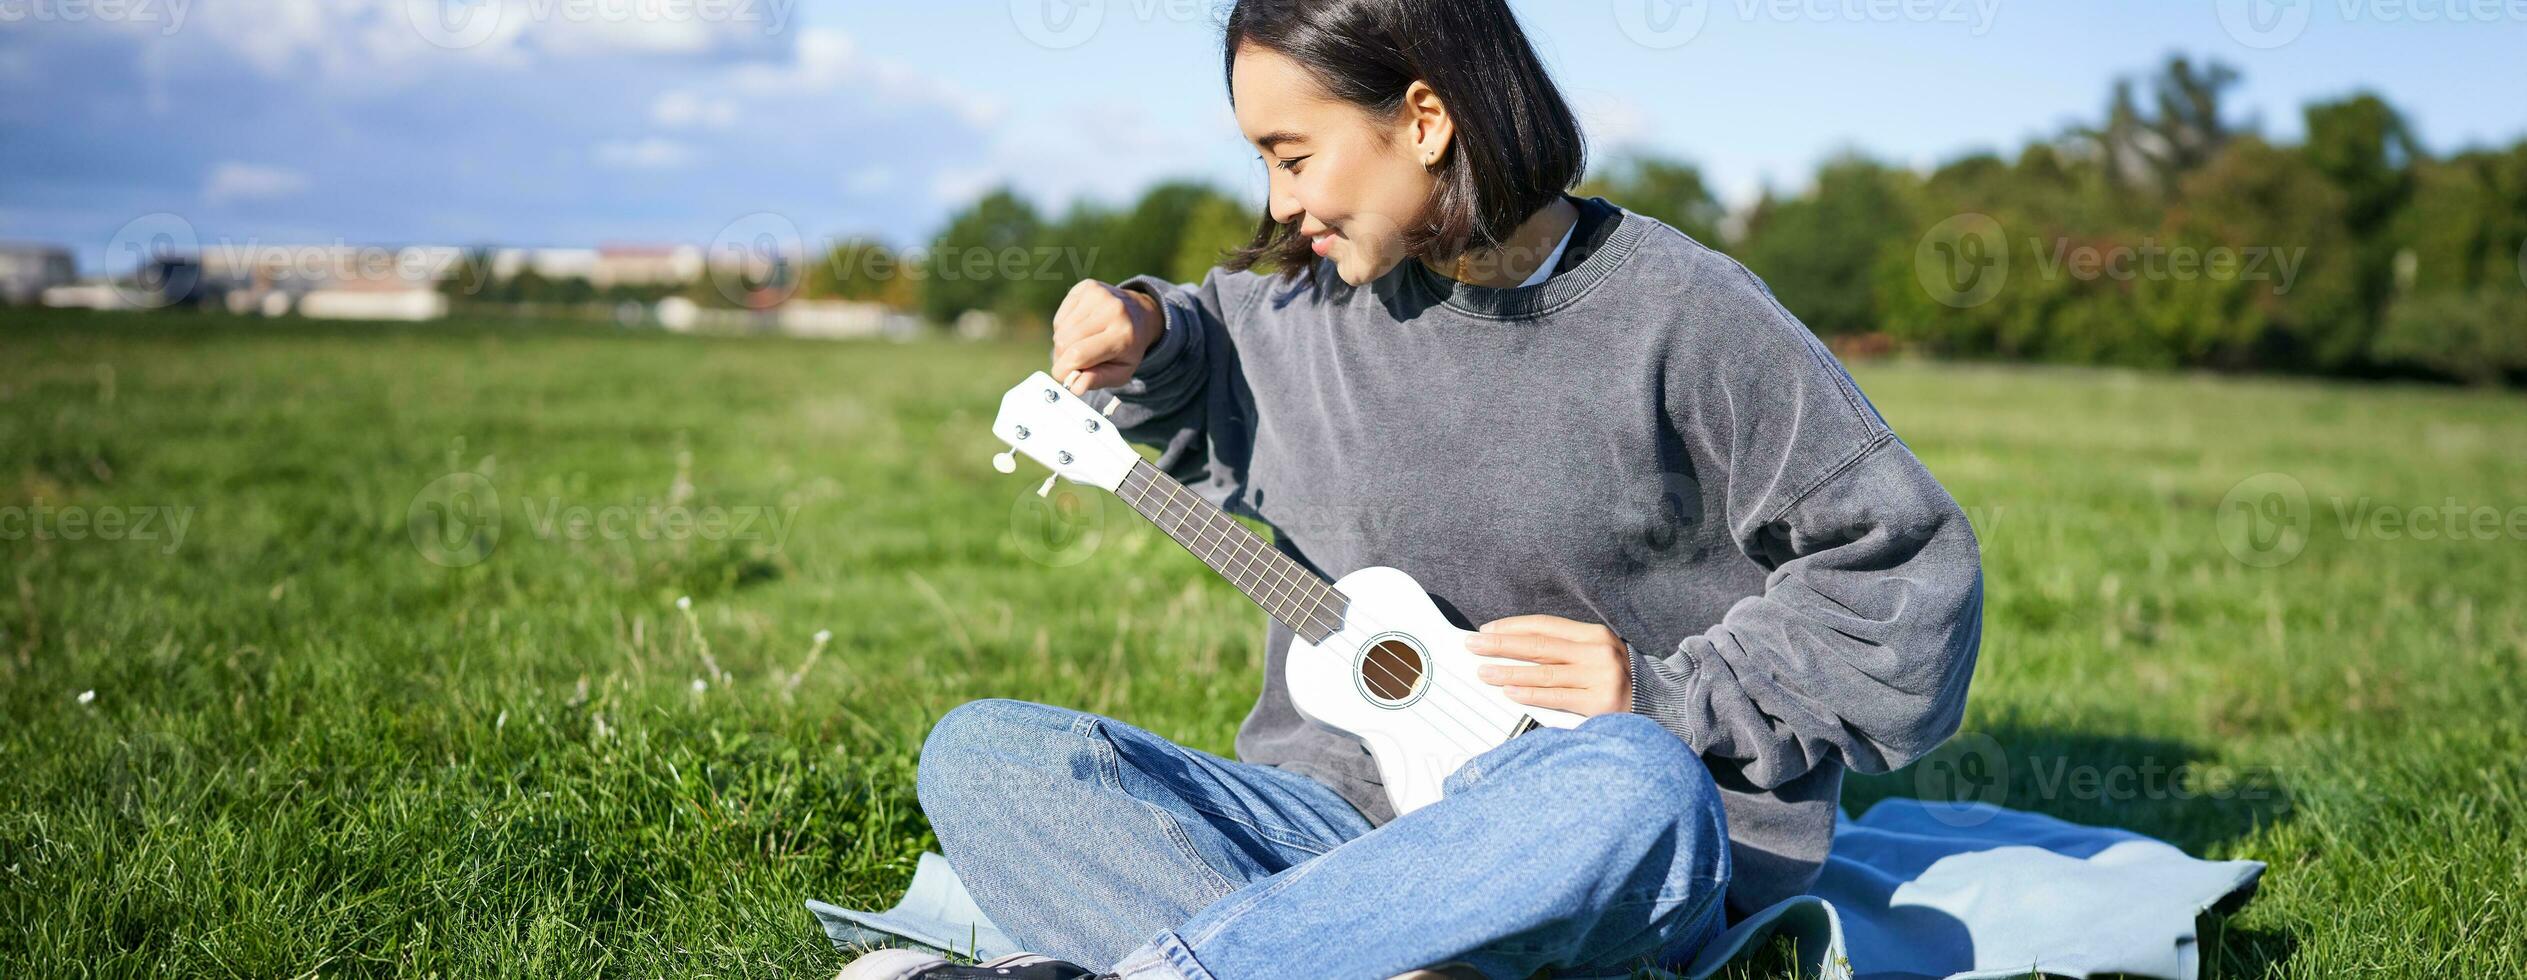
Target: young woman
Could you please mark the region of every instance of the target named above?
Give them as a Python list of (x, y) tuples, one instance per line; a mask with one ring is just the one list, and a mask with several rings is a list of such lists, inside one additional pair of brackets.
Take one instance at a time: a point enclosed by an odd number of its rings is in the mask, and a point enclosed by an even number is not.
[(1734, 919), (1807, 889), (1828, 849), (1843, 771), (1883, 772), (1922, 756), (1958, 725), (1979, 643), (1979, 549), (1965, 518), (1822, 346), (1741, 266), (1668, 227), (1605, 202), (1568, 197), (1583, 167), (1579, 127), (1503, 0), (1241, 0), (1226, 22), (1226, 74), (1238, 124), (1270, 168), (1269, 210), (1252, 245), (1198, 285), (1081, 282), (1056, 313), (1052, 372), (1079, 390), (1114, 389), (1125, 435), (1163, 449), (1159, 465), (1216, 503), (1273, 525), (1278, 550), (1329, 579), (1374, 564), (1404, 569), (1479, 636), (1476, 651), (1527, 663), (1484, 670), (1511, 700), (1588, 715), (1576, 728), (1533, 730), (1485, 752), (1447, 779), (1443, 799), (1396, 818), (1362, 745), (1298, 716), (1283, 681), (1290, 629), (1268, 621), (1263, 689), (1229, 761), (1102, 716), (1015, 700), (973, 701), (939, 721), (920, 756), (919, 797), (946, 854), (985, 915), (1038, 955), (967, 968), (899, 950), (862, 959), (844, 977), (1157, 978), (1379, 978), (1440, 966), (1493, 977), (1621, 975), (1641, 964), (1681, 966)]

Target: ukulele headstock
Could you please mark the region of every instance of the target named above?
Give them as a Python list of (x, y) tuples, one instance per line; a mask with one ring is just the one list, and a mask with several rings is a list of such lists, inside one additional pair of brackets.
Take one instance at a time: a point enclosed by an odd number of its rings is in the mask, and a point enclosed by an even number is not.
[(1005, 394), (992, 431), (1017, 453), (1026, 455), (1073, 482), (1094, 485), (1110, 491), (1118, 489), (1140, 457), (1119, 434), (1112, 422), (1047, 374), (1038, 370)]

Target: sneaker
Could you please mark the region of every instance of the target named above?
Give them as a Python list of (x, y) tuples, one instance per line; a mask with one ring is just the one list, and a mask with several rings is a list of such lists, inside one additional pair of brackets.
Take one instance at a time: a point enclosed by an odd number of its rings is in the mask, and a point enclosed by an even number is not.
[(912, 949), (888, 948), (873, 951), (856, 959), (842, 969), (835, 980), (1100, 980), (1114, 975), (1097, 973), (1070, 963), (1031, 953), (1016, 953), (970, 966), (954, 964), (936, 955)]

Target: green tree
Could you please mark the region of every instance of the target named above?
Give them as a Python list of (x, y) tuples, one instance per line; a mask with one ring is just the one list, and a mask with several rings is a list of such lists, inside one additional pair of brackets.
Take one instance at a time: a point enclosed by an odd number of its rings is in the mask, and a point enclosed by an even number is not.
[(1766, 283), (1787, 308), (1821, 336), (1877, 330), (1880, 322), (1873, 300), (1872, 273), (1883, 254), (1900, 245), (1907, 253), (1920, 231), (1906, 198), (1911, 176), (1860, 156), (1846, 155), (1824, 165), (1810, 194), (1786, 199), (1766, 195), (1749, 218), (1744, 238), (1735, 251), (1739, 258)]
[(2238, 134), (2226, 119), (2221, 99), (2241, 78), (2233, 68), (2215, 61), (2199, 67), (2182, 55), (2172, 57), (2151, 80), (2154, 111), (2144, 111), (2135, 98), (2135, 86), (2128, 78), (2116, 81), (2105, 120), (2098, 126), (2073, 130), (2073, 138), (2098, 160), (2109, 182), (2122, 189), (2150, 192), (2161, 198), (2173, 196), (2182, 177), (2210, 161)]
[(863, 238), (840, 240), (822, 256), (810, 261), (801, 278), (801, 295), (810, 298), (876, 302), (899, 301), (904, 296), (901, 285), (909, 279), (900, 267), (901, 257), (881, 243)]
[(1601, 173), (1592, 173), (1577, 191), (1582, 196), (1603, 197), (1616, 204), (1665, 223), (1708, 245), (1720, 246), (1719, 224), (1725, 212), (1698, 169), (1690, 164), (1637, 154), (1623, 157)]
[(1188, 216), (1177, 249), (1168, 266), (1168, 278), (1183, 283), (1199, 282), (1231, 252), (1244, 247), (1251, 241), (1263, 219), (1258, 208), (1240, 202), (1234, 198), (1214, 192), (1197, 203)]
[(2345, 318), (2322, 331), (2334, 340), (2324, 359), (2332, 365), (2347, 363), (2364, 352), (2393, 294), (2395, 257), (2401, 246), (2390, 233), (2397, 216), (2410, 200), (2415, 180), (2414, 164), (2424, 156), (2401, 115), (2378, 97), (2364, 93), (2343, 100), (2312, 105), (2305, 110), (2307, 137), (2301, 153), (2342, 195), (2343, 222), (2352, 239), (2354, 296), (2351, 305), (2337, 314)]
[(936, 322), (949, 322), (968, 310), (987, 310), (1015, 319), (1047, 320), (1053, 309), (1043, 298), (1044, 288), (1030, 280), (1043, 266), (1042, 257), (1033, 251), (1045, 240), (1045, 224), (1033, 206), (1012, 189), (1001, 187), (954, 215), (932, 244), (920, 305), (924, 314)]

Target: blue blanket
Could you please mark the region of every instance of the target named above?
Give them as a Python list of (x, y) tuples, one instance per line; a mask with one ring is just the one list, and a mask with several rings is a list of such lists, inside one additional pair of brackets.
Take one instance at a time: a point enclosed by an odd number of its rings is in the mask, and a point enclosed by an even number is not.
[[(2265, 866), (2258, 861), (2200, 861), (2163, 842), (2127, 831), (2074, 824), (2047, 816), (1982, 804), (1890, 799), (1856, 820), (1842, 818), (1826, 865), (1810, 895), (1787, 900), (1738, 923), (1700, 955), (1683, 976), (1700, 980), (1765, 947), (1775, 935), (1796, 938), (1802, 976), (1888, 980), (2021, 977), (2033, 972), (2072, 977), (2113, 974), (2193, 980), (2198, 974), (2196, 916), (2215, 905), (2251, 894)], [(884, 912), (855, 911), (813, 901), (806, 903), (838, 948), (915, 944), (954, 954), (988, 957), (1016, 951), (1015, 945), (982, 915), (941, 855), (924, 853), (903, 902)]]

